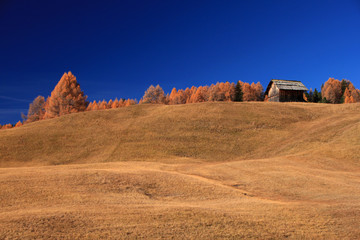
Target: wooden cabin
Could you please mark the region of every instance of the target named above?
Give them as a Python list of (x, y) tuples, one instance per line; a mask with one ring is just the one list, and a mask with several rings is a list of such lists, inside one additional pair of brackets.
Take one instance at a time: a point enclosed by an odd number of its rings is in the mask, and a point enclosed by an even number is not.
[(308, 90), (300, 81), (288, 80), (284, 80), (272, 79), (268, 85), (266, 90), (265, 92), (265, 96), (267, 96), (267, 100), (271, 102), (303, 102), (305, 101), (303, 97), (304, 92)]

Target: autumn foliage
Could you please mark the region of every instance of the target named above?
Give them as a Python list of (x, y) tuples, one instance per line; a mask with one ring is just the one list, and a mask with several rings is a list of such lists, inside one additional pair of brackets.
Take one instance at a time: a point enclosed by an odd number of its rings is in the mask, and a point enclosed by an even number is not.
[[(94, 101), (89, 103), (74, 75), (70, 72), (62, 74), (63, 75), (46, 101), (43, 96), (36, 97), (30, 105), (27, 116), (23, 116), (24, 122), (19, 122), (14, 125), (10, 124), (0, 125), (0, 129), (8, 129), (14, 127), (18, 127), (23, 124), (73, 113), (85, 111), (93, 111), (125, 107), (138, 104), (137, 99), (118, 99), (106, 101)], [(221, 101), (226, 102), (235, 101), (239, 102), (244, 101), (267, 101), (267, 96), (263, 96), (263, 86), (259, 83), (250, 83), (239, 81), (235, 83), (225, 82), (220, 82), (207, 86), (202, 86), (180, 89), (173, 88), (169, 94), (165, 94), (164, 90), (158, 85), (155, 87), (152, 85), (146, 90), (143, 97), (139, 102), (140, 104), (144, 103), (157, 104), (169, 104), (171, 105)], [(355, 88), (353, 84), (348, 80), (344, 80), (340, 81), (330, 77), (323, 85), (320, 91), (310, 89), (310, 91), (304, 93), (304, 98), (307, 102), (338, 103), (353, 103), (360, 102), (360, 90)]]
[(142, 103), (146, 103), (159, 104), (165, 103), (165, 95), (163, 90), (158, 84), (155, 88), (152, 84), (145, 92), (143, 97), (142, 99)]
[(344, 103), (353, 103), (360, 102), (360, 91), (359, 89), (355, 89), (354, 85), (349, 81), (348, 80), (344, 80), (342, 81), (346, 81), (346, 85), (347, 85), (343, 94)]
[(211, 101), (263, 101), (262, 97), (263, 89), (262, 85), (258, 82), (257, 84), (253, 83), (251, 84), (238, 81), (236, 85), (234, 83), (226, 82), (219, 82), (210, 86), (203, 86), (187, 88), (185, 90), (173, 88), (169, 96), (169, 100), (168, 104), (172, 105), (175, 104), (183, 104), (204, 102)]
[(34, 99), (34, 100), (29, 106), (29, 108), (27, 116), (27, 122), (32, 122), (40, 120), (44, 118), (45, 112), (45, 99), (43, 96), (39, 96)]
[(85, 96), (78, 83), (75, 76), (70, 72), (68, 72), (63, 75), (58, 83), (55, 87), (50, 96), (47, 100), (45, 108), (45, 118), (52, 118), (63, 115), (76, 112), (85, 111), (88, 103), (86, 100), (87, 96)]
[(333, 78), (329, 78), (325, 83), (323, 87), (322, 88), (322, 94), (323, 100), (324, 102), (337, 103), (353, 103), (360, 102), (360, 90), (356, 89), (355, 88), (353, 84), (348, 80), (343, 79), (342, 81)]
[(341, 101), (342, 94), (341, 89), (341, 82), (338, 80), (333, 78), (329, 78), (327, 82), (326, 81), (322, 89), (322, 94), (323, 98), (324, 98), (331, 103), (340, 103)]

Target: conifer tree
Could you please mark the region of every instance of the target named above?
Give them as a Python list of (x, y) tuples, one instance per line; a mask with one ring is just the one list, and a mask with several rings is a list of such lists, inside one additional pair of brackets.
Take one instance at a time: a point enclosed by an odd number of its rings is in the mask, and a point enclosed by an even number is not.
[(125, 101), (122, 97), (119, 101), (118, 107), (124, 107), (125, 105)]
[(15, 125), (15, 127), (19, 127), (23, 125), (21, 122), (22, 121), (18, 121)]
[(13, 127), (12, 124), (8, 123), (10, 124), (7, 124), (3, 125), (2, 129), (9, 129)]
[(86, 110), (87, 111), (91, 111), (93, 106), (93, 104), (94, 103), (90, 102), (87, 107)]
[(118, 108), (119, 104), (119, 102), (117, 98), (116, 98), (113, 103), (112, 102), (111, 108)]
[(99, 110), (99, 106), (97, 102), (94, 100), (92, 104), (92, 109), (90, 110)]
[(235, 101), (239, 102), (243, 101), (243, 96), (242, 87), (240, 83), (240, 81), (238, 81), (235, 88)]
[(104, 100), (99, 104), (99, 108), (100, 110), (107, 109), (107, 102)]
[(326, 81), (322, 89), (322, 94), (326, 101), (330, 102), (331, 103), (340, 103), (341, 101), (342, 95), (341, 86), (341, 82), (338, 80), (333, 78), (329, 78), (327, 82)]
[(113, 101), (111, 98), (107, 104), (107, 109), (113, 108), (112, 107)]
[(348, 87), (346, 87), (344, 94), (344, 103), (353, 103), (360, 102), (360, 99), (359, 90), (355, 89), (354, 85), (349, 81), (348, 83)]
[(313, 95), (313, 102), (316, 103), (320, 102), (321, 98), (321, 96), (319, 92), (318, 92), (316, 88), (315, 89)]
[(170, 94), (169, 99), (169, 103), (170, 105), (175, 104), (180, 104), (180, 96), (178, 94), (178, 90), (177, 92), (176, 88), (173, 88)]
[(39, 95), (39, 96), (35, 98), (31, 104), (29, 106), (27, 117), (26, 116), (27, 122), (32, 122), (40, 120), (44, 118), (45, 112), (45, 99), (44, 97)]
[(254, 88), (256, 101), (262, 101), (263, 99), (262, 100), (263, 91), (263, 87), (259, 81), (258, 83), (256, 83)]
[(348, 80), (342, 79), (341, 82), (341, 94), (344, 95), (346, 88), (348, 88), (350, 81)]
[(314, 102), (314, 94), (312, 88), (310, 88), (307, 98), (308, 102)]
[(48, 99), (48, 103), (46, 106), (46, 111), (45, 118), (52, 118), (58, 116), (75, 112), (85, 111), (88, 104), (86, 100), (87, 96), (85, 96), (78, 83), (75, 76), (70, 72), (68, 72), (63, 75), (58, 83), (55, 87), (51, 94), (51, 95)]
[(159, 104), (160, 102), (162, 105), (165, 101), (165, 95), (163, 90), (158, 84), (155, 88), (152, 84), (145, 92), (143, 98), (143, 103), (148, 103)]

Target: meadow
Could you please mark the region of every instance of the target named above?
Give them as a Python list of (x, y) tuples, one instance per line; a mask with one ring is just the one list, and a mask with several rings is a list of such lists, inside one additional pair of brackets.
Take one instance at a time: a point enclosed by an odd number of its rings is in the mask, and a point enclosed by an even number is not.
[(142, 104), (121, 108), (77, 113), (31, 123), (15, 128), (0, 131), (0, 239), (132, 239), (136, 238), (163, 239), (354, 239), (360, 239), (360, 104), (273, 103), (255, 102), (209, 102), (179, 105)]

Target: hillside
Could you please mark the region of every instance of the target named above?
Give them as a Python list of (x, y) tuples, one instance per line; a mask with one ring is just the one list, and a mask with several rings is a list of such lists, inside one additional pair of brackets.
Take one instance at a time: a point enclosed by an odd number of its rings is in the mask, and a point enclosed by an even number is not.
[(360, 104), (337, 105), (290, 103), (208, 103), (181, 105), (138, 105), (117, 109), (79, 113), (33, 123), (0, 132), (0, 239), (160, 239), (360, 239)]
[(289, 103), (285, 104), (254, 103), (205, 103), (185, 105), (140, 105), (123, 108), (73, 114), (54, 119), (36, 122), (14, 129), (0, 131), (0, 167), (52, 165), (64, 164), (123, 161), (197, 162), (213, 162), (295, 155), (320, 156), (358, 163), (360, 136), (360, 104), (339, 105)]

